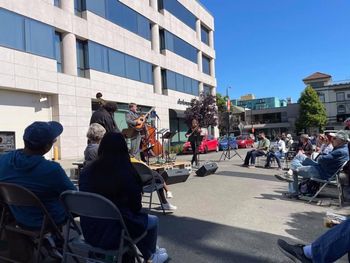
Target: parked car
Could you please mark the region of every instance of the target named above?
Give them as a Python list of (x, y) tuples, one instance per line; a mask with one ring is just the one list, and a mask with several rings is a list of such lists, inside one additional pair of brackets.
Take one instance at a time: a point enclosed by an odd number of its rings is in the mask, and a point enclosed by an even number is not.
[[(218, 139), (214, 138), (215, 137), (211, 135), (207, 135), (205, 136), (204, 136), (202, 141), (198, 149), (200, 153), (206, 153), (210, 151), (219, 151), (219, 144)], [(183, 153), (192, 153), (192, 149), (190, 143), (191, 142), (185, 142), (183, 146)]]
[(219, 150), (227, 150), (228, 144), (230, 145), (231, 149), (238, 149), (238, 145), (235, 137), (231, 135), (227, 138), (227, 136), (226, 135), (219, 138)]
[(239, 148), (244, 148), (253, 147), (254, 145), (254, 140), (248, 135), (241, 135), (236, 138), (237, 144)]

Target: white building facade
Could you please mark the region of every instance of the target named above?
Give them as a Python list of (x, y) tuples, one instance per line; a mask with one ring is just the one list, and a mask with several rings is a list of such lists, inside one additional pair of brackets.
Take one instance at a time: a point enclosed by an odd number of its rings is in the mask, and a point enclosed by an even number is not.
[(47, 121), (53, 120), (58, 121), (64, 126), (64, 131), (57, 143), (60, 158), (65, 159), (81, 157), (86, 146), (86, 134), (92, 112), (96, 105), (95, 94), (101, 91), (105, 100), (117, 102), (119, 110), (115, 115), (116, 122), (120, 129), (126, 127), (124, 116), (129, 102), (137, 103), (144, 109), (155, 108), (160, 120), (159, 128), (169, 128), (174, 131), (178, 131), (177, 140), (181, 141), (186, 129), (183, 119), (183, 113), (191, 99), (197, 96), (201, 92), (216, 93), (214, 35), (214, 17), (197, 1), (191, 0), (40, 0), (0, 0), (0, 139), (0, 150), (10, 148), (14, 143), (15, 148), (23, 147), (22, 135), (25, 127), (36, 120)]

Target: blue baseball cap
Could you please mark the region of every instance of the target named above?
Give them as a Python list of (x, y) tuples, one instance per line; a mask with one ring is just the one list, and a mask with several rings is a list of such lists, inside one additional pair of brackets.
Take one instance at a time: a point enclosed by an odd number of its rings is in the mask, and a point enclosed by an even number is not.
[(30, 146), (37, 148), (39, 148), (45, 146), (45, 145), (53, 143), (56, 138), (63, 132), (63, 126), (58, 122), (54, 121), (46, 122), (45, 122), (38, 121), (34, 122), (25, 129), (23, 137), (23, 140), (30, 144)]

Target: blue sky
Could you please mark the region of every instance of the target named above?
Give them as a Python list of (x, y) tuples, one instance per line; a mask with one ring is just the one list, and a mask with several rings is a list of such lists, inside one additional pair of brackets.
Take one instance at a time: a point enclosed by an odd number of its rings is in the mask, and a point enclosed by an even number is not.
[(215, 46), (217, 58), (216, 63), (216, 75), (218, 82), (218, 92), (226, 94), (226, 87), (231, 86), (229, 90), (230, 98), (236, 98), (247, 93), (253, 93), (258, 97), (276, 96), (281, 98), (292, 97), (293, 101), (297, 100), (304, 87), (303, 78), (317, 71), (332, 75), (334, 81), (350, 79), (350, 0), (345, 0), (200, 0), (215, 17)]

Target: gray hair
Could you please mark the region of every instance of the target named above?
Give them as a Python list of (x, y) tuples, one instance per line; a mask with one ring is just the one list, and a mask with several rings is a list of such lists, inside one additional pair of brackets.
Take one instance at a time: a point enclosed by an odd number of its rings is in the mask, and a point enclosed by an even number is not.
[(98, 143), (102, 140), (103, 137), (106, 132), (105, 128), (101, 125), (97, 123), (92, 123), (89, 127), (88, 131), (86, 136), (91, 142)]

